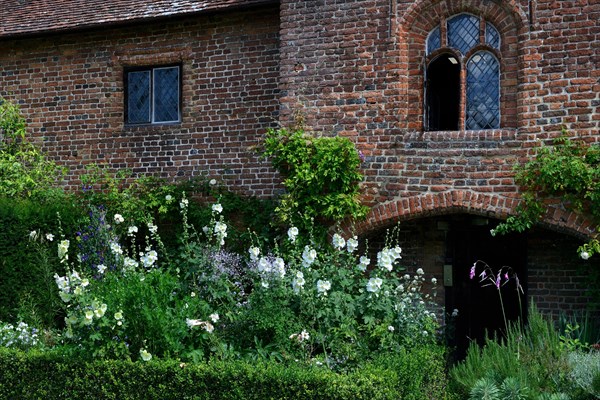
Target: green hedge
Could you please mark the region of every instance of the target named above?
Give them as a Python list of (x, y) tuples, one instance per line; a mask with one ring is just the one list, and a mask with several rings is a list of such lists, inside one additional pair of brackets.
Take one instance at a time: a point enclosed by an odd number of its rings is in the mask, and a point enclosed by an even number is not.
[(407, 357), (386, 360), (368, 365), (355, 372), (345, 374), (333, 372), (322, 367), (303, 367), (298, 364), (287, 365), (273, 362), (211, 362), (207, 364), (181, 364), (176, 361), (153, 361), (147, 362), (105, 361), (83, 362), (52, 352), (32, 351), (28, 353), (0, 348), (0, 399), (78, 399), (117, 399), (121, 400), (136, 399), (178, 399), (242, 399), (246, 400), (259, 399), (369, 399), (445, 399), (445, 377), (443, 373), (443, 358), (435, 357), (435, 352), (424, 350)]
[(15, 322), (18, 314), (21, 310), (30, 317), (34, 313), (44, 325), (51, 326), (56, 312), (55, 308), (58, 295), (52, 276), (55, 271), (49, 269), (59, 269), (56, 253), (48, 254), (48, 264), (41, 261), (39, 252), (35, 251), (34, 244), (29, 239), (30, 231), (39, 230), (41, 234), (52, 233), (58, 238), (58, 223), (57, 212), (60, 211), (63, 228), (67, 231), (72, 231), (80, 212), (63, 198), (52, 202), (40, 202), (26, 199), (0, 198), (0, 321)]

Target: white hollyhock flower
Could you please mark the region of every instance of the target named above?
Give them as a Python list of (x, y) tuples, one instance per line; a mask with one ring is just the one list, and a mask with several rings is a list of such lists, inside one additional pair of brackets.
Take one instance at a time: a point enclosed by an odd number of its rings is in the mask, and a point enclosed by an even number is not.
[(334, 248), (338, 249), (338, 250), (343, 248), (344, 247), (346, 243), (344, 238), (343, 238), (338, 234), (337, 233), (333, 235), (332, 242)]
[(318, 293), (323, 295), (327, 295), (327, 290), (328, 292), (331, 288), (331, 282), (326, 280), (318, 280), (317, 283), (317, 291)]
[(292, 228), (289, 228), (287, 233), (289, 240), (293, 243), (294, 243), (299, 233), (298, 228), (294, 227), (290, 227)]
[(309, 246), (305, 246), (304, 250), (302, 254), (302, 265), (306, 268), (310, 266), (315, 260), (317, 256), (317, 253), (315, 249), (313, 249)]
[(382, 285), (383, 281), (381, 278), (372, 278), (367, 282), (366, 289), (366, 290), (370, 292), (375, 293), (379, 291)]
[(351, 253), (352, 253), (357, 249), (359, 244), (356, 236), (352, 237), (353, 238), (348, 239), (346, 247), (348, 252)]

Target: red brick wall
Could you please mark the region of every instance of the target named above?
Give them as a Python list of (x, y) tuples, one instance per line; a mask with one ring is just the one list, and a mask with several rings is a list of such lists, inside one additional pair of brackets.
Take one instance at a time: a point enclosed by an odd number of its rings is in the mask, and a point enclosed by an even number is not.
[[(367, 178), (364, 185), (368, 202), (377, 205), (372, 221), (376, 222), (382, 213), (391, 221), (411, 208), (396, 207), (397, 202), (414, 201), (419, 203), (449, 196), (492, 199), (498, 206), (483, 206), (485, 201), (464, 202), (461, 207), (494, 213), (503, 218), (514, 209), (517, 189), (512, 180), (514, 164), (527, 160), (542, 141), (559, 135), (563, 124), (573, 135), (597, 142), (600, 123), (600, 23), (600, 3), (589, 1), (511, 1), (495, 2), (474, 0), (460, 1), (402, 1), (376, 0), (339, 2), (331, 0), (297, 2), (292, 0), (283, 0), (281, 15), (281, 55), (282, 119), (290, 121), (293, 111), (303, 111), (308, 125), (316, 130), (351, 137), (366, 156), (364, 167)], [(501, 34), (501, 129), (483, 131), (423, 132), (423, 81), (426, 35), (440, 20), (462, 12), (480, 15), (494, 24)]]
[[(220, 180), (233, 189), (245, 188), (248, 193), (263, 196), (271, 195), (279, 183), (266, 160), (261, 159), (253, 149), (259, 142), (260, 135), (277, 120), (278, 104), (279, 53), (278, 46), (279, 12), (277, 6), (244, 12), (206, 15), (182, 20), (163, 21), (148, 25), (138, 25), (97, 31), (0, 41), (0, 95), (19, 102), (27, 118), (31, 133), (42, 141), (44, 148), (52, 158), (69, 167), (69, 188), (77, 185), (77, 176), (87, 163), (104, 163), (113, 168), (131, 168), (137, 174), (156, 174), (170, 178), (203, 175)], [(172, 125), (127, 127), (124, 123), (123, 69), (130, 66), (148, 66), (180, 62), (182, 69), (182, 123)]]
[[(534, 301), (539, 309), (544, 312), (552, 315), (556, 318), (563, 314), (569, 316), (576, 315), (588, 308), (590, 299), (586, 295), (592, 284), (590, 277), (590, 270), (600, 268), (598, 260), (590, 259), (586, 261), (575, 259), (577, 247), (581, 244), (577, 240), (546, 231), (538, 231), (530, 236), (528, 258), (528, 294), (530, 299)], [(597, 318), (600, 311), (597, 308)]]
[[(530, 0), (526, 1), (442, 0), (282, 0), (279, 7), (263, 8), (89, 32), (0, 41), (0, 94), (20, 102), (35, 136), (40, 139), (51, 156), (69, 167), (72, 188), (86, 163), (101, 162), (115, 168), (131, 167), (137, 173), (156, 173), (171, 178), (204, 175), (221, 179), (229, 188), (260, 196), (271, 196), (280, 185), (275, 172), (253, 151), (265, 129), (279, 121), (290, 124), (296, 111), (303, 114), (309, 129), (350, 137), (364, 154), (365, 200), (375, 208), (369, 220), (360, 227), (363, 232), (388, 226), (397, 220), (460, 212), (501, 218), (513, 213), (518, 201), (517, 187), (513, 184), (513, 166), (531, 156), (540, 143), (560, 134), (563, 125), (575, 136), (598, 142), (600, 117), (600, 3), (592, 0)], [(442, 20), (460, 12), (475, 13), (492, 22), (501, 33), (501, 129), (481, 131), (423, 132), (423, 75), (425, 64), (424, 42), (428, 32)], [(183, 68), (183, 120), (181, 124), (149, 127), (128, 127), (123, 124), (123, 71), (124, 67), (179, 62)], [(530, 254), (531, 270), (540, 280), (530, 279), (532, 296), (548, 296), (560, 288), (550, 287), (543, 279), (559, 280), (571, 274), (567, 264), (544, 262), (542, 243)], [(571, 232), (590, 233), (594, 227), (580, 217), (557, 210), (548, 215), (548, 221)], [(439, 262), (432, 250), (421, 261), (439, 274)], [(546, 298), (549, 309), (560, 306)]]

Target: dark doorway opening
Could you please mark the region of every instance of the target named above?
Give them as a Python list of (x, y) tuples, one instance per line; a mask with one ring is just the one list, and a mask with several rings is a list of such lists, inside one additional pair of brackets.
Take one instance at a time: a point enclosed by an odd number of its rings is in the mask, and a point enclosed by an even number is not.
[(455, 56), (448, 54), (444, 54), (437, 57), (428, 64), (426, 75), (426, 95), (427, 125), (426, 129), (430, 131), (447, 130), (458, 130), (459, 124), (460, 96), (460, 65)]
[[(482, 345), (486, 336), (502, 335), (505, 330), (504, 314), (508, 321), (526, 320), (527, 302), (526, 238), (525, 234), (491, 235), (490, 231), (498, 221), (472, 216), (454, 216), (448, 223), (445, 270), (452, 273), (451, 285), (446, 286), (446, 313), (451, 316), (454, 310), (458, 310), (457, 316), (452, 319), (453, 333), (449, 338), (449, 344), (456, 349), (455, 357), (462, 360), (468, 347), (473, 340)], [(500, 290), (494, 284), (499, 270), (504, 267), (510, 267), (509, 281), (505, 278), (503, 269)], [(492, 273), (496, 275), (481, 282), (481, 275), (486, 265), (490, 266), (485, 275)], [(477, 261), (477, 267), (474, 278), (470, 277), (471, 268)], [(515, 273), (524, 293), (518, 294), (517, 281), (512, 273)]]

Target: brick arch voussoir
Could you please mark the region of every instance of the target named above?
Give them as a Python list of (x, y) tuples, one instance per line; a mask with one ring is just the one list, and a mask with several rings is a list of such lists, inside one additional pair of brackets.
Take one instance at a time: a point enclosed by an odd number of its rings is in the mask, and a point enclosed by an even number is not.
[[(455, 2), (451, 4), (446, 0), (417, 0), (410, 5), (406, 11), (401, 15), (397, 16), (396, 28), (405, 33), (411, 30), (413, 26), (418, 26), (421, 19), (426, 18), (428, 8), (439, 6), (443, 3), (441, 8), (452, 14), (462, 11), (469, 2)], [(515, 0), (503, 1), (497, 6), (506, 13), (510, 14), (514, 19), (518, 30), (528, 25), (528, 16)], [(473, 4), (481, 0), (472, 0)], [(491, 3), (493, 7), (495, 3)]]
[[(449, 214), (460, 213), (479, 215), (502, 220), (517, 213), (517, 207), (522, 200), (516, 198), (499, 196), (494, 194), (478, 193), (467, 190), (453, 190), (448, 192), (432, 193), (407, 197), (384, 203), (379, 204), (372, 208), (366, 219), (351, 226), (345, 226), (343, 231), (359, 236), (392, 226), (399, 221)], [(596, 225), (588, 218), (580, 214), (558, 208), (549, 207), (540, 224), (544, 228), (582, 238), (590, 238), (596, 235)]]

